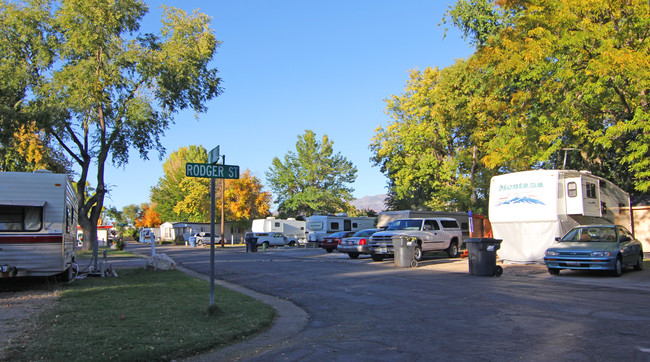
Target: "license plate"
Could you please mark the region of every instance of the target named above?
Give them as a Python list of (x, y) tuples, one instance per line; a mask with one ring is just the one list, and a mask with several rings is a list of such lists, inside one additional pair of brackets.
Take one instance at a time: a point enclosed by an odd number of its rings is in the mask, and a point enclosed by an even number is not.
[(380, 253), (387, 253), (387, 248), (379, 248)]
[(580, 262), (567, 262), (567, 265), (570, 266), (580, 266)]

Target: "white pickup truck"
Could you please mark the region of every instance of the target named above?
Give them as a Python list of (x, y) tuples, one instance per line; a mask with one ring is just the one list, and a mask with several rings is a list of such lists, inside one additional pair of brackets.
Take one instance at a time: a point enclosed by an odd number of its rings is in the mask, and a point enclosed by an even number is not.
[(419, 261), (422, 257), (423, 252), (432, 251), (446, 251), (449, 257), (454, 258), (459, 256), (459, 249), (462, 244), (462, 231), (457, 221), (452, 218), (413, 218), (409, 219), (400, 219), (393, 221), (385, 231), (373, 234), (369, 243), (369, 247), (373, 261), (382, 261), (385, 257), (394, 255), (392, 239), (393, 235), (402, 235), (414, 239), (416, 243), (414, 259)]

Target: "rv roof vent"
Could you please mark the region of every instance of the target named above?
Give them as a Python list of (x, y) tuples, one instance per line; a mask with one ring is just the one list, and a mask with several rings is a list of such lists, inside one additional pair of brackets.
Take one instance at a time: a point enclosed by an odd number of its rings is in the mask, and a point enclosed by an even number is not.
[(337, 216), (347, 217), (349, 215), (346, 213), (338, 213), (334, 215)]
[(274, 220), (276, 218), (272, 216), (270, 217), (265, 218), (268, 219)]
[(49, 170), (44, 169), (40, 169), (38, 170), (34, 170), (33, 173), (45, 173), (52, 174), (53, 172)]
[(297, 219), (293, 218), (287, 218), (287, 220), (291, 220), (295, 221)]
[(580, 172), (582, 173), (591, 174), (592, 172), (588, 170), (581, 170)]

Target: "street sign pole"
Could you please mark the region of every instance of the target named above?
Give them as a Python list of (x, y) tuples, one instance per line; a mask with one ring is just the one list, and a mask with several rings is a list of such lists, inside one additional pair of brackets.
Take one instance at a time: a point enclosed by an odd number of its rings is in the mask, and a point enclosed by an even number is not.
[(215, 242), (214, 238), (215, 232), (215, 178), (211, 178), (211, 214), (210, 212), (211, 227), (210, 240), (211, 238), (210, 257), (210, 296), (209, 305), (212, 306), (214, 305), (214, 296), (215, 262)]
[[(206, 164), (200, 163), (186, 163), (186, 177), (194, 177), (211, 178), (210, 191), (211, 206), (210, 215), (210, 304), (211, 308), (214, 304), (215, 261), (215, 193), (215, 178), (222, 178), (221, 228), (220, 235), (221, 246), (225, 248), (224, 239), (224, 211), (225, 179), (239, 179), (239, 166), (235, 165), (225, 165), (225, 155), (220, 154), (218, 146), (211, 150)], [(220, 155), (223, 158), (222, 164), (218, 164)]]

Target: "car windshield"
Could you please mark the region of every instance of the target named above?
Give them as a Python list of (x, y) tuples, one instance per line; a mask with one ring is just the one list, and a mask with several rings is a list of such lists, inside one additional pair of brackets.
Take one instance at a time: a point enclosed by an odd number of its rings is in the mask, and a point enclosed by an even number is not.
[(390, 226), (386, 229), (389, 230), (420, 230), (423, 220), (397, 220), (390, 224)]
[(328, 237), (334, 238), (338, 238), (345, 237), (347, 233), (348, 232), (340, 232), (332, 234)]
[(360, 237), (371, 236), (378, 231), (374, 229), (370, 229), (368, 230), (362, 230), (357, 232), (352, 236), (355, 237)]
[(587, 227), (585, 228), (577, 228), (572, 230), (566, 235), (562, 238), (561, 242), (617, 242), (615, 228), (605, 227)]

